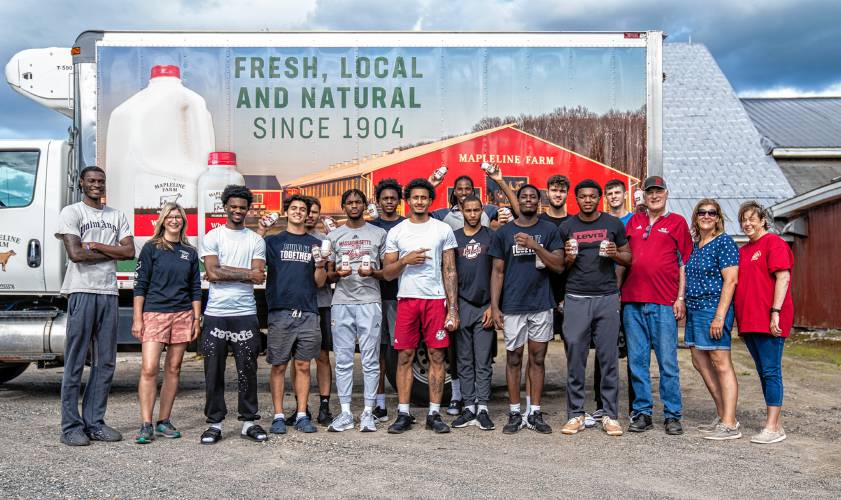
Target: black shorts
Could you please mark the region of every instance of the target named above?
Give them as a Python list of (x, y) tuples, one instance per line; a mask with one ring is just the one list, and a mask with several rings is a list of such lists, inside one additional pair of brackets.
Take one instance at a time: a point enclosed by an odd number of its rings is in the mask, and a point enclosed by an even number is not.
[(326, 351), (333, 351), (332, 323), (331, 316), (331, 307), (319, 307), (319, 322), (321, 333), (321, 350)]

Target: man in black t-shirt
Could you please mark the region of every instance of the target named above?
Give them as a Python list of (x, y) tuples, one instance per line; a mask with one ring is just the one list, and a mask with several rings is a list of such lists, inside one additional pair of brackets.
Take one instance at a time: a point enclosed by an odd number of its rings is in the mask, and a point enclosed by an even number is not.
[[(560, 272), (563, 267), (561, 255), (562, 248), (557, 229), (553, 224), (539, 219), (537, 214), (540, 201), (540, 191), (530, 183), (519, 188), (517, 195), (521, 216), (512, 223), (505, 225), (495, 233), (489, 253), (494, 258), (491, 282), (491, 296), (492, 314), (496, 328), (503, 329), (507, 353), (506, 374), (509, 396), (509, 419), (502, 432), (508, 434), (515, 433), (525, 425), (541, 433), (551, 433), (551, 427), (543, 421), (540, 402), (545, 372), (544, 361), (548, 343), (552, 338), (552, 311), (555, 305), (549, 282), (550, 271)], [(532, 407), (524, 422), (520, 408), (520, 382), (523, 351), (527, 342), (529, 351), (528, 366)]]
[(602, 376), (600, 383), (602, 402), (605, 413), (602, 422), (603, 431), (613, 436), (622, 435), (622, 429), (618, 422), (618, 339), (620, 322), (619, 311), (620, 306), (615, 264), (630, 265), (631, 255), (623, 224), (619, 219), (598, 210), (603, 190), (595, 181), (587, 179), (575, 186), (576, 200), (580, 210), (578, 215), (571, 217), (560, 225), (559, 234), (564, 242), (564, 266), (568, 271), (566, 284), (564, 326), (568, 372), (567, 391), (568, 421), (560, 431), (565, 434), (574, 434), (585, 428), (585, 371), (591, 340), (595, 345), (596, 357)]
[[(389, 346), (393, 346), (397, 307), (398, 279), (380, 281), (380, 289), (382, 305), (381, 338), (379, 383), (373, 415), (380, 423), (389, 420), (385, 402), (385, 386), (386, 356)], [(395, 179), (382, 179), (375, 188), (375, 194), (379, 209), (379, 217), (369, 222), (373, 225), (381, 228), (388, 232), (406, 218), (397, 213), (402, 199), (402, 187)]]
[(327, 276), (325, 270), (326, 256), (315, 250), (320, 247), (321, 241), (307, 232), (305, 221), (310, 209), (309, 200), (299, 195), (292, 195), (287, 206), (288, 227), (286, 231), (266, 238), (266, 261), (268, 268), (266, 287), (266, 299), (268, 307), (268, 323), (267, 362), (272, 365), (270, 376), (270, 386), (275, 412), (271, 427), (271, 433), (283, 434), (287, 431), (283, 411), (284, 375), (289, 362), (294, 358), (294, 369), (298, 374), (293, 380), (297, 404), (294, 426), (298, 431), (309, 433), (317, 431), (306, 412), (310, 385), (310, 372), (311, 362), (319, 357), (321, 348), (321, 335), (318, 310), (317, 289), (325, 284)]
[(481, 224), (483, 209), (481, 200), (472, 194), (461, 202), (464, 226), (454, 232), (457, 243), (456, 262), (458, 273), (460, 326), (457, 334), (456, 351), (458, 371), (464, 405), (461, 415), (451, 424), (455, 429), (477, 424), (482, 430), (494, 430), (494, 425), (489, 416), (487, 407), (491, 394), (492, 362), (493, 345), (496, 339), (490, 305), (490, 281), (493, 258), (488, 253), (494, 232)]

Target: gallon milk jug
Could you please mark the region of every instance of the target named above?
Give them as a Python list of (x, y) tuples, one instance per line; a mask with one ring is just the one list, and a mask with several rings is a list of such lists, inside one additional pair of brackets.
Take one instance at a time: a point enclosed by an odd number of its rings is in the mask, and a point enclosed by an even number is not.
[(233, 184), (238, 185), (245, 185), (244, 177), (236, 170), (237, 163), (235, 152), (213, 152), (208, 155), (208, 167), (205, 173), (198, 179), (198, 187), (199, 203), (198, 212), (199, 244), (206, 233), (216, 227), (225, 225), (227, 219), (221, 199), (222, 192), (226, 186)]
[(196, 187), (199, 178), (206, 170), (206, 156), (216, 148), (212, 120), (204, 99), (198, 94), (182, 85), (179, 68), (175, 66), (153, 66), (149, 85), (113, 110), (108, 126), (106, 150), (107, 174), (106, 204), (122, 211), (127, 217), (132, 227), (138, 254), (144, 243), (153, 235), (160, 208), (166, 202), (176, 202), (185, 209), (187, 216), (187, 233), (192, 243), (196, 245), (198, 201)]

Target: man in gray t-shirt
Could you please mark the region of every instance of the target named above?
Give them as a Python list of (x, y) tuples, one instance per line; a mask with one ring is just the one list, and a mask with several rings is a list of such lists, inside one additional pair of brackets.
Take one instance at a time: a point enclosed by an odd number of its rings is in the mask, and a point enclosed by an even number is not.
[(360, 430), (364, 432), (376, 431), (376, 419), (372, 416), (379, 382), (379, 359), (382, 313), (379, 280), (382, 276), (380, 263), (385, 251), (386, 231), (366, 222), (363, 216), (367, 206), (367, 199), (364, 193), (357, 189), (350, 189), (342, 195), (342, 206), (348, 218), (346, 224), (328, 234), (334, 252), (329, 256), (328, 279), (336, 284), (331, 310), (337, 391), (342, 411), (330, 425), (329, 430), (342, 431), (353, 427), (354, 419), (350, 410), (355, 346), (358, 342), (362, 365), (364, 385), (364, 409), (360, 417)]
[[(55, 236), (63, 241), (69, 259), (61, 293), (69, 296), (64, 359), (65, 366), (61, 391), (61, 442), (71, 446), (84, 446), (90, 444), (90, 440), (120, 441), (123, 435), (104, 423), (108, 395), (115, 370), (118, 317), (118, 293), (116, 273), (116, 261), (134, 259), (134, 243), (126, 215), (101, 203), (105, 193), (105, 172), (97, 167), (86, 167), (80, 174), (80, 186), (83, 192), (83, 201), (62, 208)], [(93, 351), (90, 374), (86, 387), (80, 416), (79, 403), (81, 380), (88, 349)]]

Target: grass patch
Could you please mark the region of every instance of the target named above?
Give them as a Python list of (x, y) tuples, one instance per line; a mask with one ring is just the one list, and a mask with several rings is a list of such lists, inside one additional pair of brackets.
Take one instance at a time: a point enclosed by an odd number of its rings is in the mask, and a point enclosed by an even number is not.
[(786, 352), (791, 355), (806, 359), (825, 362), (841, 367), (841, 335), (838, 331), (810, 332), (795, 332), (786, 343)]

